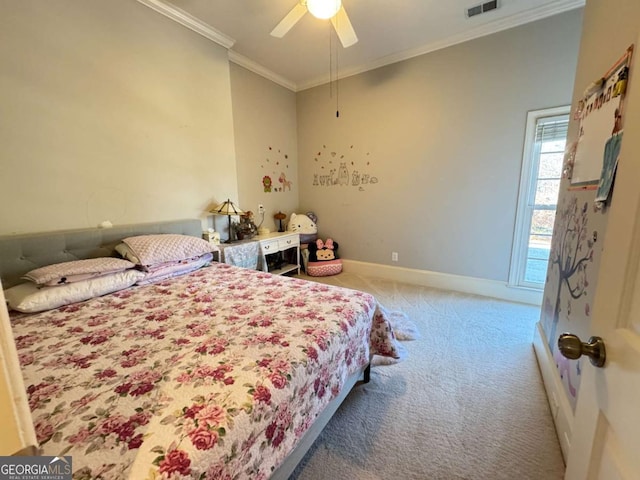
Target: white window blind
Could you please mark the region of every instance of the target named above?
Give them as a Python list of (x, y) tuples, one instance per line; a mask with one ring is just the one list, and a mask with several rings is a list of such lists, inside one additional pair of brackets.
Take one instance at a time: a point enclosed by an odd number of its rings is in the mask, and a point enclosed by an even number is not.
[(569, 122), (568, 118), (554, 119), (543, 118), (538, 120), (536, 127), (535, 142), (538, 143), (565, 141), (567, 136)]

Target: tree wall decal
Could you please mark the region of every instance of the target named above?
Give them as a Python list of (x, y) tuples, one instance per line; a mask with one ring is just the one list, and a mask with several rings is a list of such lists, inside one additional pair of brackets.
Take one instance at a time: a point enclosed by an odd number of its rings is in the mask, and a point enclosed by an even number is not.
[(557, 268), (558, 274), (558, 282), (555, 294), (555, 302), (550, 331), (548, 337), (549, 346), (553, 352), (556, 340), (558, 320), (560, 316), (563, 290), (566, 289), (570, 297), (567, 303), (567, 313), (570, 314), (571, 304), (571, 299), (577, 299), (587, 295), (588, 280), (587, 271), (588, 264), (593, 262), (594, 246), (597, 240), (597, 232), (588, 233), (588, 201), (579, 210), (577, 197), (573, 196), (563, 207), (557, 211), (556, 230), (553, 235), (549, 263), (549, 275)]

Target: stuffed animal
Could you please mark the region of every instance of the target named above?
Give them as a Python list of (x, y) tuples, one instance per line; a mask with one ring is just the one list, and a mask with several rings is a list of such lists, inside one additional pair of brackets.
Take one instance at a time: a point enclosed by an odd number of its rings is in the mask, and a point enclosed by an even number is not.
[(300, 236), (300, 242), (303, 244), (315, 241), (317, 237), (317, 227), (316, 223), (317, 219), (313, 212), (309, 212), (306, 214), (298, 214), (292, 213), (287, 226), (287, 230), (298, 233)]
[(311, 276), (325, 276), (339, 274), (342, 270), (342, 260), (339, 259), (338, 252), (338, 243), (329, 238), (325, 241), (318, 239), (308, 245), (308, 251), (309, 253), (307, 265), (307, 273)]
[(330, 238), (328, 238), (325, 243), (322, 239), (318, 239), (314, 242), (309, 244), (308, 248), (309, 250), (309, 261), (328, 261), (338, 259), (339, 257), (337, 252), (339, 245)]

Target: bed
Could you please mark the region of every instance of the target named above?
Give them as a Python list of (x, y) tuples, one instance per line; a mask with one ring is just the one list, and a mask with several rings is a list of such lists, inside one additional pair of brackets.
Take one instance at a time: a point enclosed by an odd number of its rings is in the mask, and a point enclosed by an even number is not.
[[(136, 286), (83, 302), (36, 314), (12, 314), (11, 320), (38, 440), (44, 455), (72, 455), (75, 478), (287, 478), (347, 394), (361, 378), (367, 377), (372, 355), (398, 356), (392, 331), (383, 311), (370, 294), (241, 268), (215, 262), (192, 273), (145, 286)], [(24, 273), (39, 266), (80, 258), (114, 256), (114, 246), (126, 236), (154, 233), (177, 233), (200, 237), (201, 227), (199, 219), (164, 223), (0, 237), (0, 271), (4, 288), (18, 283)]]

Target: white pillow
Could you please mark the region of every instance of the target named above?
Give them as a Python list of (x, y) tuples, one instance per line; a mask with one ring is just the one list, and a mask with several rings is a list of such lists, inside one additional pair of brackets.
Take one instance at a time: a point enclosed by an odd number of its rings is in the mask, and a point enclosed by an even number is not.
[(34, 313), (56, 308), (65, 305), (80, 302), (95, 297), (100, 296), (129, 287), (144, 276), (142, 272), (132, 269), (60, 286), (42, 287), (30, 282), (15, 286), (4, 291), (6, 301), (11, 309), (26, 313)]
[(121, 271), (135, 267), (134, 263), (123, 259), (112, 257), (99, 257), (95, 258), (63, 262), (49, 265), (32, 270), (22, 277), (37, 284), (51, 286), (70, 283)]

